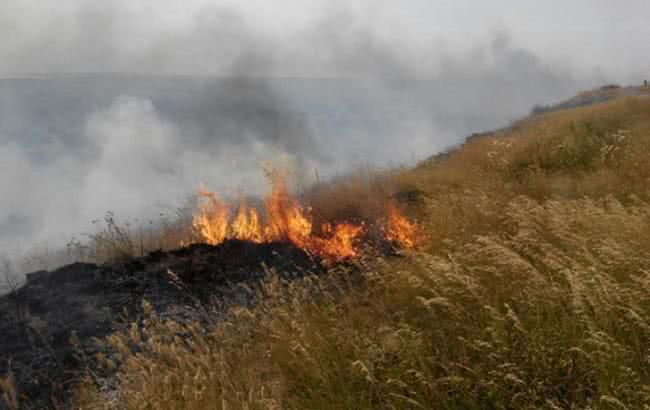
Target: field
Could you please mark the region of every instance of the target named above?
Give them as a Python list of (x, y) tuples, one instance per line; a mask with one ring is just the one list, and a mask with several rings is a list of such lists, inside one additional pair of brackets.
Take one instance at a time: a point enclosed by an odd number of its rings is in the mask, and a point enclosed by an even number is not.
[(532, 116), (514, 124), (510, 129), (473, 139), (447, 156), (430, 159), (413, 168), (378, 173), (362, 172), (343, 181), (318, 186), (303, 195), (317, 214), (330, 219), (376, 216), (385, 200), (391, 197), (420, 228), (420, 246), (399, 256), (365, 255), (355, 262), (354, 276), (344, 267), (333, 268), (329, 275), (285, 282), (271, 272), (259, 290), (256, 307), (231, 309), (227, 317), (208, 327), (167, 322), (150, 309), (144, 326), (113, 335), (103, 342), (117, 350), (119, 360), (99, 358), (105, 368), (118, 367), (119, 390), (108, 392), (96, 383), (92, 370), (75, 392), (81, 408), (191, 409), (650, 409), (650, 130), (650, 98), (628, 97), (592, 106)]

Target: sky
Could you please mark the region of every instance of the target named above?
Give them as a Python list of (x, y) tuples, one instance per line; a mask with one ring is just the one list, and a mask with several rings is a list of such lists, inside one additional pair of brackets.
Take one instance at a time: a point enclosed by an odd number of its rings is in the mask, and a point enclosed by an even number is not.
[(0, 4), (0, 255), (20, 255), (34, 247), (59, 247), (72, 236), (91, 230), (90, 222), (111, 210), (123, 219), (149, 217), (177, 205), (202, 182), (210, 188), (262, 192), (265, 186), (259, 164), (270, 161), (294, 168), (306, 175), (338, 176), (364, 163), (381, 166), (408, 164), (459, 144), (470, 133), (499, 128), (528, 113), (533, 105), (554, 103), (581, 90), (609, 83), (638, 84), (650, 77), (650, 1), (573, 0), (534, 2), (515, 1), (355, 0), (216, 1), (200, 0), (56, 0), (3, 0)]
[(235, 58), (243, 45), (260, 47), (258, 58), (272, 59), (260, 71), (265, 74), (288, 75), (339, 75), (343, 69), (326, 57), (333, 42), (342, 36), (347, 41), (362, 41), (364, 36), (372, 37), (372, 41), (393, 46), (416, 60), (412, 61), (425, 74), (442, 54), (470, 50), (496, 33), (505, 33), (516, 45), (534, 53), (545, 61), (590, 73), (596, 71), (630, 80), (648, 71), (650, 64), (648, 49), (650, 2), (639, 0), (581, 0), (530, 2), (498, 0), (488, 2), (417, 0), (386, 1), (370, 0), (346, 1), (288, 0), (271, 2), (262, 0), (232, 1), (189, 0), (181, 2), (166, 0), (114, 0), (98, 2), (75, 0), (44, 2), (37, 0), (4, 0), (0, 6), (0, 73), (17, 74), (28, 72), (93, 71), (135, 71), (209, 75), (229, 70), (227, 59)]

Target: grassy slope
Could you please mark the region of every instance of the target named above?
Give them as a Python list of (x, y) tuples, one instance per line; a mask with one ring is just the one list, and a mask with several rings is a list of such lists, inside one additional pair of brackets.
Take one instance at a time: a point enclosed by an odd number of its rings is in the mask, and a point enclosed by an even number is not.
[[(650, 108), (650, 99), (628, 98), (589, 107), (536, 116), (516, 124), (512, 130), (471, 141), (446, 159), (374, 178), (356, 178), (313, 194), (320, 207), (317, 212), (339, 216), (373, 212), (385, 195), (399, 190), (417, 192), (407, 211), (419, 219), (428, 239), (421, 250), (396, 259), (370, 259), (363, 261), (366, 280), (363, 286), (346, 287), (345, 272), (333, 272), (331, 277), (284, 287), (269, 278), (263, 303), (255, 309), (234, 311), (230, 320), (211, 329), (184, 329), (194, 334), (192, 352), (181, 342), (167, 339), (180, 325), (159, 322), (153, 314), (146, 330), (112, 336), (111, 343), (122, 350), (126, 363), (121, 372), (121, 399), (128, 409), (251, 409), (274, 408), (307, 409), (529, 409), (548, 408), (637, 409), (650, 408)], [(110, 407), (103, 395), (88, 385), (80, 387), (79, 398), (86, 408)], [(123, 346), (134, 341), (146, 347), (141, 354), (133, 355)], [(324, 289), (314, 297), (314, 283)]]

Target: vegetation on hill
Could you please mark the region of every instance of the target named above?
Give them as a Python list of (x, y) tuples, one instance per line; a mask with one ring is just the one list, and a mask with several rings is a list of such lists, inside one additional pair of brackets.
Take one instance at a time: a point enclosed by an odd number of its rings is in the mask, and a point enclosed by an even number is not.
[(376, 175), (360, 175), (307, 193), (315, 212), (335, 218), (371, 214), (391, 195), (410, 216), (417, 219), (424, 238), (419, 249), (397, 257), (366, 257), (358, 260), (363, 279), (349, 277), (344, 268), (337, 268), (328, 275), (287, 282), (270, 272), (255, 307), (234, 309), (209, 328), (166, 321), (145, 305), (149, 318), (142, 324), (104, 340), (119, 353), (114, 357), (99, 358), (105, 368), (117, 368), (118, 391), (99, 385), (91, 370), (76, 392), (81, 408), (182, 409), (639, 409), (650, 408), (650, 132), (650, 98), (628, 97), (592, 106), (537, 115), (515, 124), (511, 129), (472, 140), (448, 156), (415, 167)]
[(569, 109), (601, 103), (612, 100), (617, 98), (633, 96), (649, 96), (650, 90), (646, 81), (642, 87), (630, 86), (622, 87), (616, 84), (609, 84), (596, 89), (584, 91), (569, 99), (556, 104), (546, 105), (536, 105), (531, 111), (532, 114), (541, 114), (556, 111)]

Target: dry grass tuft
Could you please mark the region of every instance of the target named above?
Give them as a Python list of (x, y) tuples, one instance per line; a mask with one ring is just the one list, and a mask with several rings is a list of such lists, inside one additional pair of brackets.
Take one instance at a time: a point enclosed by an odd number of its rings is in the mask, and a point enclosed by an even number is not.
[(2, 393), (2, 398), (5, 404), (9, 410), (15, 410), (19, 409), (18, 394), (15, 381), (13, 374), (10, 369), (6, 377), (0, 377), (0, 393)]

